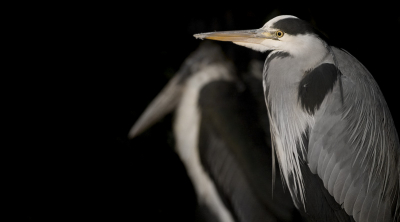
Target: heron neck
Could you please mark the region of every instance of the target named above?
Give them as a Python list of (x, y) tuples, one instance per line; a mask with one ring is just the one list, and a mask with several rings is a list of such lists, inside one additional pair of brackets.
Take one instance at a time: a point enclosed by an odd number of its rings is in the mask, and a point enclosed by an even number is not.
[(305, 72), (311, 70), (317, 66), (322, 63), (333, 63), (333, 59), (328, 48), (327, 44), (322, 40), (312, 35), (306, 35), (303, 37), (298, 39), (298, 41), (294, 42), (292, 46), (289, 45), (287, 50), (294, 59), (291, 61), (298, 63), (297, 65)]

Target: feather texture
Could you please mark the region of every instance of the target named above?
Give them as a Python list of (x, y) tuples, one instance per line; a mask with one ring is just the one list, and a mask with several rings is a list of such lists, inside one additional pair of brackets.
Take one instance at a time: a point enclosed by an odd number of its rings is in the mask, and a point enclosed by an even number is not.
[[(400, 150), (398, 138), (391, 116), (381, 92), (369, 72), (356, 59), (346, 52), (333, 48), (338, 68), (342, 74), (341, 81), (343, 85), (343, 92), (341, 92), (338, 83), (329, 95), (315, 116), (315, 124), (311, 132), (309, 146), (308, 162), (311, 170), (319, 175), (324, 181), (325, 186), (338, 203), (342, 205), (348, 214), (353, 216), (356, 221), (394, 221), (398, 214), (398, 208), (388, 214), (386, 220), (378, 218), (397, 197), (393, 193), (399, 190), (399, 169), (396, 167)], [(335, 162), (325, 163), (330, 158), (325, 156), (336, 156)], [(342, 93), (344, 97), (344, 101), (340, 101)], [(335, 167), (325, 167), (326, 163)], [(321, 153), (317, 157), (316, 153)], [(327, 174), (332, 175), (328, 178)]]
[[(399, 176), (398, 161), (400, 150), (398, 136), (382, 93), (369, 72), (356, 59), (346, 52), (333, 47), (328, 50), (331, 54), (307, 75), (313, 75), (314, 69), (319, 74), (337, 72), (335, 66), (338, 68), (340, 81), (335, 81), (330, 74), (329, 81), (334, 85), (324, 84), (329, 91), (323, 91), (323, 97), (315, 97), (318, 103), (308, 106), (303, 103), (310, 101), (307, 93), (312, 92), (302, 88), (305, 85), (311, 84), (301, 76), (292, 74), (302, 72), (295, 67), (300, 67), (301, 59), (294, 59), (290, 56), (267, 58), (264, 70), (264, 86), (271, 125), (271, 131), (281, 170), (298, 207), (302, 202), (305, 206), (310, 205), (305, 197), (312, 198), (304, 188), (308, 186), (300, 167), (302, 161), (306, 162), (311, 171), (319, 176), (327, 192), (344, 211), (356, 221), (395, 221), (399, 216), (398, 198), (399, 192)], [(299, 88), (299, 97), (300, 105), (294, 98), (296, 94), (293, 88), (297, 84)], [(309, 141), (305, 141), (301, 135), (305, 133), (309, 136)], [(285, 88), (285, 93), (281, 93), (281, 88)], [(306, 158), (302, 157), (306, 151)]]

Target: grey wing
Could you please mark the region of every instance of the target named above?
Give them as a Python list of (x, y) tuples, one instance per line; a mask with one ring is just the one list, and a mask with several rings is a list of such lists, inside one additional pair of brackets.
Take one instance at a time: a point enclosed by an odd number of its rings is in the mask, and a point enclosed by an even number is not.
[(199, 143), (199, 151), (201, 160), (207, 171), (216, 183), (220, 196), (235, 215), (236, 221), (292, 221), (296, 214), (296, 211), (288, 192), (284, 193), (279, 183), (273, 190), (272, 183), (272, 158), (271, 149), (267, 146), (265, 132), (260, 125), (254, 108), (255, 102), (247, 90), (240, 93), (233, 82), (215, 81), (204, 87), (201, 92), (199, 104), (201, 112), (201, 121)]
[(362, 64), (349, 54), (341, 50), (333, 48), (338, 67), (342, 75), (330, 94), (325, 98), (320, 108), (315, 114), (315, 124), (310, 132), (307, 159), (309, 167), (312, 173), (317, 173), (322, 180), (325, 187), (338, 204), (342, 205), (347, 214), (352, 215), (355, 221), (399, 221), (399, 163), (400, 149), (398, 136), (392, 118), (380, 89), (371, 75)]

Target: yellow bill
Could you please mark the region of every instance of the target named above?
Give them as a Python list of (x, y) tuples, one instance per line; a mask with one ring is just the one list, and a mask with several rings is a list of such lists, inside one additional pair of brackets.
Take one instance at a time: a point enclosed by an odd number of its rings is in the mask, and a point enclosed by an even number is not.
[(196, 34), (193, 36), (196, 38), (203, 39), (207, 39), (221, 41), (239, 42), (256, 43), (260, 43), (266, 39), (271, 39), (275, 37), (275, 35), (271, 33), (261, 29), (256, 29), (252, 30), (230, 31), (213, 32)]

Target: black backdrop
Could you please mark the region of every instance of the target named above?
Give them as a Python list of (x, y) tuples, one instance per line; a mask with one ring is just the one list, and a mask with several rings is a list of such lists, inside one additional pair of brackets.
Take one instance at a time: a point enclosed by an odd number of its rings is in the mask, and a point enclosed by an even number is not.
[[(393, 15), (391, 6), (381, 6), (361, 5), (355, 8), (340, 5), (332, 6), (299, 4), (294, 6), (289, 3), (243, 3), (218, 6), (201, 3), (185, 6), (165, 4), (156, 9), (149, 9), (149, 15), (133, 14), (133, 20), (130, 24), (132, 14), (128, 12), (120, 18), (129, 29), (128, 33), (132, 36), (132, 40), (121, 57), (122, 70), (111, 73), (121, 78), (120, 86), (117, 97), (119, 115), (115, 117), (117, 146), (123, 156), (125, 173), (130, 177), (132, 161), (139, 172), (139, 177), (133, 175), (126, 181), (139, 189), (124, 187), (132, 193), (131, 208), (127, 207), (123, 213), (128, 216), (130, 212), (137, 212), (138, 208), (133, 206), (135, 200), (140, 200), (146, 216), (164, 219), (169, 218), (184, 221), (192, 221), (195, 202), (193, 189), (177, 156), (173, 151), (173, 138), (171, 130), (171, 115), (144, 134), (130, 143), (126, 141), (125, 135), (140, 114), (179, 67), (184, 58), (201, 43), (192, 36), (196, 33), (214, 31), (252, 29), (261, 27), (271, 16), (279, 14), (290, 14), (312, 22), (340, 47), (344, 48), (361, 61), (374, 76), (385, 96), (398, 127), (400, 110), (397, 105), (398, 87), (397, 76), (400, 72), (397, 68), (400, 56), (394, 52), (399, 47), (398, 33), (400, 26), (399, 13)], [(229, 43), (220, 43), (226, 53), (236, 64), (239, 70), (243, 71), (247, 69), (248, 63), (252, 57), (264, 60), (266, 55)], [(116, 28), (123, 28), (119, 24)]]
[[(366, 66), (378, 83), (387, 101), (398, 130), (400, 125), (400, 109), (397, 105), (399, 93), (399, 40), (400, 14), (394, 5), (370, 5), (366, 4), (354, 6), (337, 3), (327, 6), (326, 1), (319, 4), (272, 1), (219, 4), (202, 2), (160, 3), (150, 2), (120, 4), (99, 3), (81, 8), (77, 6), (79, 16), (74, 22), (79, 30), (75, 56), (85, 61), (84, 67), (75, 71), (86, 81), (82, 86), (85, 94), (74, 111), (80, 119), (72, 123), (79, 134), (57, 138), (50, 149), (60, 150), (57, 146), (74, 137), (85, 138), (73, 142), (59, 154), (62, 163), (42, 157), (43, 152), (25, 151), (24, 168), (20, 188), (22, 192), (18, 196), (16, 217), (27, 221), (96, 219), (146, 221), (194, 221), (194, 212), (196, 201), (193, 189), (182, 164), (173, 150), (174, 142), (171, 127), (173, 116), (169, 115), (140, 136), (129, 142), (126, 136), (130, 128), (151, 101), (179, 68), (183, 60), (196, 49), (201, 41), (194, 38), (193, 34), (202, 32), (259, 28), (273, 15), (290, 14), (313, 23), (340, 47), (347, 50)], [(266, 55), (229, 43), (220, 42), (224, 50), (240, 71), (245, 71), (251, 58), (264, 60)], [(31, 157), (44, 161), (45, 164), (32, 161)], [(54, 174), (56, 179), (50, 179)]]

